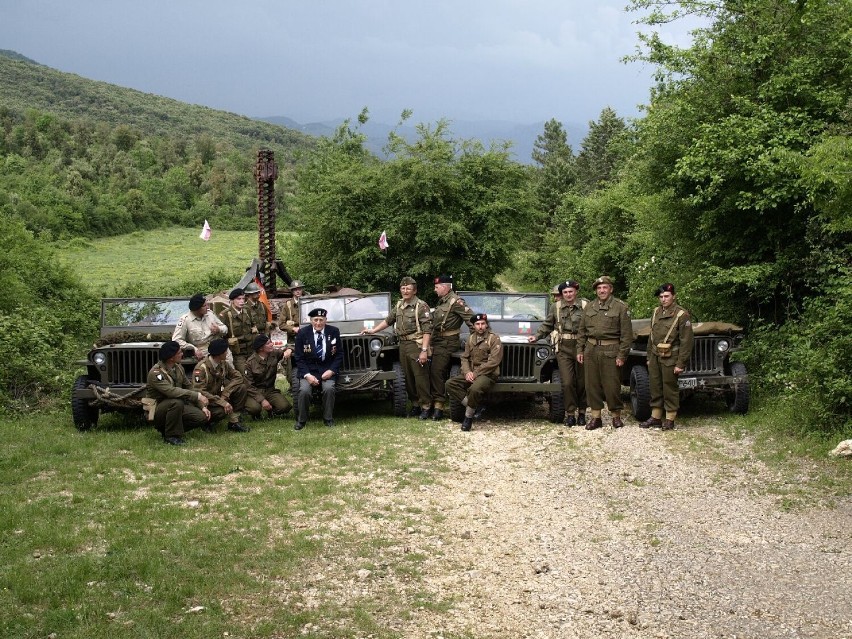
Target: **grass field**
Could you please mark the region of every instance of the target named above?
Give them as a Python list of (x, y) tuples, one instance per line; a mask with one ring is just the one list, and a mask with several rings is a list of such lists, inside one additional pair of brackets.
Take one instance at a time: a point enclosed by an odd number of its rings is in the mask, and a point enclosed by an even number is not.
[[(317, 420), (296, 434), (289, 419), (254, 422), (250, 434), (190, 432), (186, 448), (164, 446), (154, 430), (114, 416), (106, 416), (94, 432), (76, 433), (66, 413), (1, 424), (2, 515), (0, 555), (0, 636), (5, 638), (54, 637), (65, 639), (260, 637), (398, 637), (390, 627), (378, 627), (376, 619), (401, 619), (417, 608), (440, 609), (448, 603), (425, 598), (421, 583), (422, 554), (392, 541), (417, 517), (420, 526), (429, 526), (439, 514), (409, 511), (405, 495), (431, 483), (440, 472), (445, 429), (435, 425), (389, 418), (386, 402), (364, 402), (364, 406), (341, 405), (336, 429), (327, 429)], [(372, 577), (359, 585), (358, 574)]]
[(258, 252), (257, 232), (241, 231), (214, 231), (208, 243), (199, 238), (199, 229), (175, 228), (141, 231), (122, 236), (92, 240), (78, 239), (55, 243), (55, 250), (60, 261), (76, 271), (97, 296), (109, 296), (129, 286), (139, 286), (153, 296), (164, 283), (191, 280), (211, 272), (219, 272), (237, 282)]

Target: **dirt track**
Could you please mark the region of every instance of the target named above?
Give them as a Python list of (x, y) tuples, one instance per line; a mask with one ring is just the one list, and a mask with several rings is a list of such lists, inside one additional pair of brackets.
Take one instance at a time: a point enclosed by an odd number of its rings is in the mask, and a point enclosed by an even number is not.
[(789, 637), (852, 638), (852, 561), (852, 498), (824, 504), (818, 494), (798, 491), (797, 479), (778, 476), (753, 456), (749, 441), (732, 441), (711, 418), (671, 433), (639, 430), (631, 419), (625, 429), (589, 431), (504, 419), (499, 416), (476, 425), (472, 433), (456, 433), (450, 459), (452, 470), (439, 485), (424, 486), (407, 497), (426, 512), (438, 512), (446, 518), (439, 526), (413, 530), (407, 543), (418, 544), (430, 557), (425, 568), (428, 586), (436, 598), (455, 598), (450, 614), (417, 614), (400, 628), (409, 637), (449, 637), (464, 633), (477, 637), (581, 638), (604, 637)]

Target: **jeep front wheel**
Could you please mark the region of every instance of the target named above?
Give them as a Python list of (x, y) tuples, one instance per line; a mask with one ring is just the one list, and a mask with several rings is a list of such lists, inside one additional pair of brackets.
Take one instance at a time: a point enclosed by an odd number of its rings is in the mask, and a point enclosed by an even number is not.
[(551, 375), (551, 384), (555, 384), (560, 390), (549, 392), (549, 403), (548, 418), (551, 423), (560, 423), (564, 420), (565, 414), (564, 399), (562, 390), (561, 375), (557, 369), (554, 369)]
[(393, 362), (393, 369), (395, 376), (392, 382), (391, 396), (393, 404), (393, 412), (395, 417), (406, 417), (407, 413), (406, 404), (407, 406), (407, 394), (403, 370), (400, 362)]
[[(81, 398), (74, 397), (72, 392), (71, 405), (72, 417), (75, 427), (81, 431), (86, 431), (97, 425), (99, 414), (99, 409), (89, 405), (88, 400)], [(91, 382), (87, 376), (82, 375), (76, 378), (73, 387), (73, 391), (82, 390), (86, 390)]]
[(630, 378), (630, 397), (631, 405), (634, 417), (640, 422), (648, 419), (651, 415), (650, 396), (650, 386), (648, 370), (645, 366), (638, 364), (631, 367)]
[(746, 366), (740, 362), (732, 362), (730, 366), (731, 375), (741, 379), (732, 385), (732, 389), (726, 393), (729, 411), (744, 415), (748, 410), (750, 399), (750, 387), (748, 379)]

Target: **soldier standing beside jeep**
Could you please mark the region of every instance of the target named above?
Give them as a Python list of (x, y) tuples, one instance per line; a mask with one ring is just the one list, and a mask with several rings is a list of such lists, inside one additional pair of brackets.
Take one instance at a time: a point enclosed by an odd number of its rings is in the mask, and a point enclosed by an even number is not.
[[(651, 417), (638, 425), (642, 428), (659, 427), (663, 430), (671, 430), (675, 428), (675, 421), (679, 407), (680, 393), (678, 385), (678, 376), (685, 370), (693, 348), (693, 333), (689, 313), (677, 304), (674, 285), (670, 283), (660, 285), (656, 292), (661, 304), (654, 310), (651, 321), (651, 331), (648, 343), (648, 367), (650, 387), (650, 404), (652, 408)], [(663, 409), (665, 409), (665, 419), (663, 419)]]
[(401, 279), (400, 290), (402, 298), (390, 312), (388, 316), (374, 328), (362, 330), (362, 334), (374, 334), (392, 325), (400, 341), (399, 356), (404, 375), (407, 394), (411, 404), (409, 416), (425, 420), (430, 417), (431, 401), (429, 357), (432, 328), (431, 314), (428, 304), (416, 297), (417, 285), (413, 278), (407, 276)]
[(246, 359), (252, 352), (252, 344), (255, 336), (260, 332), (251, 313), (245, 308), (246, 300), (244, 289), (238, 287), (229, 292), (230, 306), (220, 313), (220, 318), (227, 327), (229, 336), (228, 343), (232, 353), (234, 367), (237, 371), (244, 372)]
[(293, 296), (284, 303), (280, 309), (278, 321), (280, 328), (286, 332), (288, 336), (288, 341), (293, 341), (300, 326), (300, 299), (304, 292), (304, 284), (299, 280), (293, 280), (290, 286), (290, 290)]
[(159, 348), (159, 360), (150, 370), (147, 377), (146, 394), (143, 404), (148, 411), (148, 418), (162, 435), (165, 443), (172, 445), (182, 445), (186, 443), (183, 437), (186, 431), (207, 425), (211, 415), (208, 409), (208, 399), (198, 391), (191, 389), (181, 362), (183, 355), (180, 345), (177, 341), (167, 341)]
[(473, 312), (453, 290), (453, 276), (442, 274), (434, 279), (434, 289), (440, 299), (432, 314), (432, 324), (433, 328), (430, 344), (432, 348), (432, 360), (430, 370), (430, 384), (433, 409), (432, 419), (436, 421), (443, 419), (446, 396), (445, 386), (451, 363), (451, 356), (460, 347), (460, 331), (462, 324), (466, 323), (472, 327)]
[(584, 299), (576, 300), (580, 284), (572, 279), (559, 284), (557, 290), (559, 297), (555, 304), (551, 305), (549, 314), (539, 328), (536, 335), (528, 338), (530, 343), (543, 339), (549, 335), (554, 348), (561, 379), (563, 396), (566, 410), (565, 425), (569, 427), (576, 425), (586, 426), (586, 395), (583, 365), (577, 361), (577, 338), (584, 309), (588, 302)]
[(593, 285), (597, 298), (587, 304), (582, 315), (577, 341), (577, 361), (584, 366), (587, 397), (592, 412), (586, 430), (593, 430), (603, 426), (601, 414), (605, 400), (612, 416), (612, 428), (619, 428), (624, 425), (621, 415), (623, 404), (621, 398), (621, 384), (619, 370), (627, 360), (633, 338), (629, 309), (626, 303), (613, 296), (613, 282), (608, 276), (600, 276)]

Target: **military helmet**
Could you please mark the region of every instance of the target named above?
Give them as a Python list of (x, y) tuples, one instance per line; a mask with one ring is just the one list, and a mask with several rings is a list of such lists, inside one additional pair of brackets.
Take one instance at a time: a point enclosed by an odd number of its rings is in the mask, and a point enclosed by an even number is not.
[(244, 293), (248, 295), (249, 294), (254, 294), (262, 292), (260, 288), (256, 282), (252, 281), (246, 285), (244, 289)]

